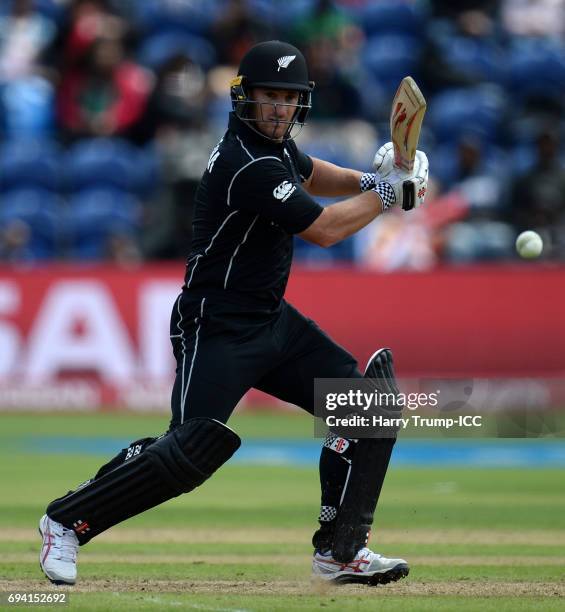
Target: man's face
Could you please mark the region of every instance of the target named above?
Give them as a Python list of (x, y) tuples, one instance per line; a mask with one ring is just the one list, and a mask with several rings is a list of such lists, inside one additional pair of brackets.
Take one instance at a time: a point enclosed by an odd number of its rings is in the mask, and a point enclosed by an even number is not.
[(299, 99), (299, 93), (295, 91), (279, 89), (253, 88), (250, 92), (250, 99), (258, 103), (253, 106), (254, 119), (258, 120), (254, 125), (260, 132), (275, 140), (282, 140), (293, 118), (297, 111), (297, 106)]

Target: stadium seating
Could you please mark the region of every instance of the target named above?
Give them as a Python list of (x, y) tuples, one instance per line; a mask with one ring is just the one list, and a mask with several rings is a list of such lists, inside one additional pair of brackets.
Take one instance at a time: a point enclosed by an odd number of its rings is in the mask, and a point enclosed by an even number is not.
[[(448, 142), (435, 147), (433, 151), (430, 155), (430, 163), (433, 164), (434, 172), (434, 176), (440, 180), (445, 189), (449, 189), (455, 185), (460, 179), (458, 167), (458, 142)], [(508, 162), (506, 153), (499, 147), (488, 142), (481, 145), (481, 162), (476, 172), (502, 175)], [(466, 138), (467, 134), (461, 137)]]
[(30, 241), (26, 248), (29, 252), (25, 259), (34, 260), (44, 260), (56, 257), (61, 239), (61, 202), (59, 197), (44, 189), (39, 189), (22, 188), (3, 193), (0, 197), (0, 230), (3, 230), (15, 221), (25, 222), (30, 231)]
[(169, 31), (184, 32), (200, 35), (205, 35), (214, 19), (219, 15), (220, 3), (212, 0), (205, 3), (195, 2), (181, 2), (174, 0), (145, 0), (141, 2), (134, 2), (134, 7), (137, 25), (146, 36), (156, 33)]
[(470, 78), (500, 83), (504, 76), (505, 67), (507, 58), (503, 48), (495, 40), (490, 38), (463, 36), (451, 36), (439, 41), (439, 45), (444, 59), (455, 71), (464, 73)]
[(464, 135), (471, 135), (486, 141), (496, 141), (499, 134), (499, 127), (505, 115), (506, 100), (503, 91), (496, 86), (483, 85), (474, 88), (458, 89), (450, 89), (440, 93), (428, 102), (428, 109), (426, 119), (439, 142), (457, 142)]
[(45, 16), (60, 24), (65, 20), (65, 4), (59, 0), (33, 0), (33, 5), (36, 10)]
[(419, 50), (422, 44), (418, 39), (410, 35), (379, 34), (372, 36), (368, 39), (362, 52), (362, 60), (364, 65), (376, 79), (378, 84), (393, 96), (403, 76), (411, 75), (417, 78), (417, 71), (419, 60)]
[(51, 141), (21, 139), (17, 140), (4, 142), (0, 147), (0, 191), (6, 191), (14, 189), (39, 188), (56, 192), (62, 187), (62, 180), (61, 149), (57, 144)]
[[(114, 227), (133, 234), (138, 230), (137, 203), (155, 197), (162, 183), (160, 163), (168, 164), (181, 147), (172, 146), (166, 157), (160, 157), (175, 138), (193, 151), (206, 148), (201, 143), (221, 136), (231, 104), (226, 84), (234, 69), (216, 64), (225, 49), (215, 49), (214, 30), (220, 19), (229, 33), (243, 16), (252, 26), (248, 37), (234, 42), (234, 58), (252, 38), (261, 38), (261, 22), (271, 28), (263, 34), (289, 40), (303, 30), (310, 36), (329, 36), (336, 49), (331, 65), (349, 93), (358, 93), (358, 104), (339, 104), (340, 124), (350, 120), (359, 122), (376, 142), (362, 147), (354, 131), (339, 133), (329, 112), (319, 112), (325, 123), (316, 123), (316, 108), (298, 143), (306, 152), (339, 165), (369, 170), (373, 147), (388, 140), (390, 101), (401, 79), (409, 73), (417, 79), (429, 101), (419, 146), (429, 154), (432, 178), (438, 178), (444, 190), (458, 185), (462, 180), (457, 171), (457, 145), (463, 137), (477, 140), (483, 149), (485, 172), (474, 178), (504, 177), (505, 181), (529, 169), (536, 160), (536, 137), (549, 125), (559, 137), (565, 155), (565, 128), (561, 118), (565, 109), (565, 45), (563, 40), (540, 34), (534, 37), (516, 35), (507, 30), (502, 15), (484, 15), (491, 27), (479, 32), (466, 29), (465, 24), (433, 4), (402, 0), (350, 1), (286, 0), (283, 4), (266, 0), (244, 0), (235, 11), (231, 0), (110, 0), (99, 13), (111, 13), (109, 28), (121, 22), (126, 53), (154, 72), (156, 88), (149, 107), (158, 111), (126, 134), (135, 142), (147, 140), (146, 134), (158, 133), (158, 139), (141, 149), (127, 141), (114, 138), (92, 138), (61, 144), (69, 135), (60, 130), (56, 120), (57, 76), (68, 67), (66, 27), (70, 14), (70, 3), (59, 0), (33, 0), (32, 7), (60, 31), (57, 44), (32, 60), (28, 71), (11, 78), (9, 70), (0, 79), (0, 212), (4, 223), (20, 218), (31, 227), (32, 241), (29, 258), (69, 255), (90, 258), (103, 257), (106, 239)], [(193, 109), (189, 104), (184, 123), (159, 116), (160, 89), (171, 82), (159, 77), (164, 63), (180, 53), (199, 65), (201, 75), (210, 77)], [(312, 262), (353, 259), (351, 242), (323, 251), (297, 241), (297, 258)], [(167, 176), (171, 181), (194, 180), (199, 176), (202, 154), (182, 156), (182, 164)], [(432, 42), (448, 70), (422, 73), (422, 54)], [(33, 206), (45, 201), (45, 233), (39, 231), (41, 216)], [(482, 84), (456, 89), (450, 83), (461, 82), (460, 76)], [(10, 15), (12, 1), (0, 2), (0, 17)], [(214, 138), (198, 138), (186, 133), (187, 125)], [(319, 78), (313, 100), (322, 100), (323, 78)], [(100, 133), (96, 126), (85, 125), (77, 132)], [(338, 29), (349, 22), (357, 25), (358, 30)]]
[(299, 20), (307, 18), (315, 12), (317, 2), (314, 0), (286, 0), (284, 4), (284, 12), (280, 8), (280, 4), (276, 3), (271, 0), (248, 0), (247, 4), (249, 8), (250, 13), (257, 16), (265, 22), (271, 24), (276, 24), (284, 28), (289, 22), (295, 23)]
[(106, 258), (109, 241), (113, 236), (133, 236), (139, 227), (140, 221), (140, 207), (138, 201), (130, 194), (114, 189), (104, 189), (96, 188), (79, 192), (69, 198), (65, 229), (70, 256), (83, 260), (98, 260)]
[(416, 7), (415, 3), (399, 2), (392, 0), (386, 0), (377, 2), (368, 2), (356, 9), (353, 3), (349, 6), (343, 8), (351, 17), (355, 18), (369, 36), (376, 34), (391, 34), (410, 35), (416, 37), (422, 34), (425, 30), (424, 16), (421, 10)]
[(2, 130), (6, 138), (44, 138), (52, 136), (55, 130), (54, 111), (55, 92), (51, 83), (39, 76), (32, 76), (5, 83), (0, 90), (0, 107)]
[(562, 102), (565, 95), (565, 46), (549, 39), (543, 39), (515, 38), (512, 42), (508, 58), (509, 65), (504, 84), (512, 91), (513, 97), (524, 99), (534, 95), (557, 98)]
[(141, 45), (138, 56), (140, 63), (155, 69), (162, 65), (168, 60), (178, 55), (184, 55), (200, 66), (207, 69), (211, 68), (216, 60), (215, 48), (204, 38), (190, 33), (179, 31), (160, 31), (147, 37)]
[(69, 191), (74, 192), (86, 189), (111, 187), (128, 192), (141, 194), (151, 187), (151, 183), (155, 178), (155, 167), (151, 167), (151, 151), (140, 151), (135, 147), (127, 142), (119, 139), (101, 138), (80, 140), (67, 151), (65, 164)]

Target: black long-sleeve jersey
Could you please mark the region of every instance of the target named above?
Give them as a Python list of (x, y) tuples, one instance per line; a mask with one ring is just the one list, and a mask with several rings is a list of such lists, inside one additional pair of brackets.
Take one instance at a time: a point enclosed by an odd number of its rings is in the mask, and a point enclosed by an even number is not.
[(275, 143), (259, 135), (232, 113), (227, 131), (212, 153), (196, 194), (193, 222), (193, 239), (185, 276), (185, 290), (195, 298), (205, 297), (252, 308), (274, 310), (281, 302), (289, 276), (293, 251), (293, 234), (303, 232), (321, 214), (322, 209), (301, 186), (313, 170), (313, 161), (299, 150), (293, 140)]

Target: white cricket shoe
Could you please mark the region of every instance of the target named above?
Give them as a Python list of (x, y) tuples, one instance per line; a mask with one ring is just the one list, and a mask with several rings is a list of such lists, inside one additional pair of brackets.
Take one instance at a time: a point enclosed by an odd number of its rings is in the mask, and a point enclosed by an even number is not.
[(406, 561), (400, 558), (392, 559), (386, 558), (365, 547), (360, 550), (352, 561), (346, 564), (334, 560), (331, 555), (331, 551), (324, 553), (316, 551), (313, 558), (312, 575), (313, 579), (319, 579), (340, 584), (353, 583), (359, 583), (371, 585), (386, 584), (400, 579), (408, 575), (409, 567)]
[(40, 566), (47, 578), (55, 584), (75, 584), (77, 573), (76, 561), (79, 544), (75, 533), (61, 524), (51, 519), (45, 513), (39, 521), (39, 531), (43, 540), (40, 555)]

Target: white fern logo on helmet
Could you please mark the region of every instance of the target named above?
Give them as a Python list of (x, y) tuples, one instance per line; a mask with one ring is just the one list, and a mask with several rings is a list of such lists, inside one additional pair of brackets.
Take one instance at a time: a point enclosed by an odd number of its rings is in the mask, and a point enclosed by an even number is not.
[(281, 68), (287, 68), (294, 59), (295, 61), (296, 55), (286, 55), (288, 56), (283, 56), (279, 58), (278, 58), (277, 62), (278, 66), (277, 72), (279, 72)]

